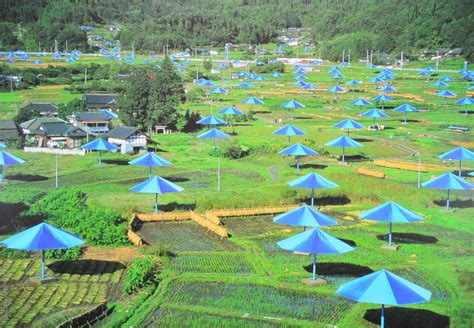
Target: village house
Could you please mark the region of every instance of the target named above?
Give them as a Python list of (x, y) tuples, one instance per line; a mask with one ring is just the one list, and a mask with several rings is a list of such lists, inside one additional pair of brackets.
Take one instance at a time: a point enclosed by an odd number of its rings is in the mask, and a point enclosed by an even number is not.
[(98, 111), (96, 112), (75, 112), (68, 117), (69, 123), (82, 129), (89, 134), (95, 135), (102, 134), (106, 134), (110, 129), (110, 122), (112, 118), (106, 111)]
[(82, 99), (84, 103), (87, 107), (89, 109), (107, 109), (116, 110), (117, 100), (117, 95), (115, 94), (90, 94), (87, 93), (83, 94)]
[(117, 126), (108, 132), (106, 135), (110, 143), (117, 145), (121, 147), (121, 153), (129, 153), (136, 152), (143, 149), (147, 148), (148, 139), (146, 135), (136, 128), (132, 127), (122, 126)]
[(78, 148), (87, 137), (87, 133), (83, 130), (58, 118), (47, 118), (43, 117), (41, 118), (37, 118), (21, 123), (20, 126), (27, 142), (37, 147), (48, 148), (70, 148), (68, 149)]
[(35, 102), (30, 102), (30, 103), (20, 108), (20, 110), (31, 110), (36, 111), (38, 112), (40, 116), (57, 116), (58, 114), (58, 110), (57, 106), (51, 103)]
[(15, 124), (12, 120), (0, 120), (0, 143), (8, 144), (17, 141), (19, 138), (19, 133), (17, 128)]

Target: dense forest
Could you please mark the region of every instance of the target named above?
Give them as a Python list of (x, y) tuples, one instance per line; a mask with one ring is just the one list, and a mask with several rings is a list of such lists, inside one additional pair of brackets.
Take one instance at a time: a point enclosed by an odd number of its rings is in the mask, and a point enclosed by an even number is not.
[(227, 42), (235, 43), (262, 44), (274, 40), (280, 29), (290, 27), (308, 27), (311, 31), (311, 37), (329, 48), (339, 47), (352, 50), (354, 55), (363, 55), (368, 48), (389, 52), (404, 50), (408, 52), (426, 48), (447, 47), (463, 47), (467, 57), (472, 57), (474, 16), (474, 1), (468, 0), (437, 1), (433, 0), (222, 0), (0, 0), (0, 49), (24, 48), (35, 49), (42, 46), (51, 47), (55, 39), (63, 49), (66, 39), (71, 47), (87, 51), (86, 34), (78, 28), (80, 24), (99, 26), (105, 24), (118, 24), (124, 28), (115, 36), (124, 49), (162, 50), (165, 45), (178, 49), (198, 46), (221, 45)]

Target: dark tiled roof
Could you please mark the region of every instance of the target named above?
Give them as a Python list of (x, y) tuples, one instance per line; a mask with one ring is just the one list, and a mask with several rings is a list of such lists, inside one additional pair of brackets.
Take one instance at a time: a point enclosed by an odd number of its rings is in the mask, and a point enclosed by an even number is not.
[(36, 130), (44, 123), (56, 123), (60, 122), (65, 123), (65, 121), (58, 118), (39, 117), (41, 118), (37, 118), (21, 123), (20, 126), (21, 128), (31, 130)]
[(72, 119), (74, 119), (78, 121), (87, 121), (92, 120), (94, 121), (99, 120), (108, 121), (111, 119), (108, 114), (102, 111), (98, 111), (100, 112), (74, 112), (71, 116)]
[(72, 136), (79, 137), (86, 137), (87, 133), (81, 129), (70, 124), (63, 122), (52, 122), (50, 123), (44, 123), (36, 130), (30, 131), (34, 134), (50, 136), (61, 136), (74, 137)]
[(19, 135), (17, 128), (13, 121), (9, 120), (3, 120), (1, 121), (0, 122), (0, 141), (4, 142), (6, 141), (10, 141), (18, 139)]
[(94, 106), (102, 105), (106, 106), (107, 105), (115, 104), (116, 102), (116, 94), (87, 94), (87, 93), (83, 95), (83, 100), (86, 105), (96, 105)]
[(133, 127), (121, 126), (119, 126), (114, 128), (105, 135), (109, 138), (111, 138), (125, 140), (136, 132), (138, 131), (138, 129)]
[(30, 103), (20, 108), (23, 109), (34, 109), (39, 111), (40, 112), (56, 112), (58, 111), (57, 106), (51, 103), (50, 103), (30, 102)]

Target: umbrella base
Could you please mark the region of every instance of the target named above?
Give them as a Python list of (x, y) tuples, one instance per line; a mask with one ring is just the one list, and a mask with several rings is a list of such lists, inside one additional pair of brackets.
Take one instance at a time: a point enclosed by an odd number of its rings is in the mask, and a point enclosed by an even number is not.
[(56, 276), (47, 276), (43, 279), (41, 279), (41, 276), (34, 276), (29, 278), (29, 282), (30, 282), (36, 285), (40, 285), (47, 284), (53, 282), (58, 281), (58, 277)]
[(319, 278), (315, 279), (317, 280), (312, 280), (312, 278), (306, 278), (302, 280), (301, 279), (301, 283), (305, 285), (314, 286), (319, 286), (324, 285), (328, 283), (327, 280), (326, 280)]
[(380, 247), (383, 249), (388, 250), (397, 251), (399, 247), (399, 245), (395, 245), (393, 244), (390, 246), (387, 244)]
[(294, 251), (293, 254), (296, 255), (304, 256), (308, 256), (311, 254), (302, 252)]

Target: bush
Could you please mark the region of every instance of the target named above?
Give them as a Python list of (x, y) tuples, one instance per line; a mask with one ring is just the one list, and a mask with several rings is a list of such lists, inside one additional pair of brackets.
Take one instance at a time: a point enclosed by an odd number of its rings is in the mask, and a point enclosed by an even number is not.
[(58, 249), (50, 250), (46, 251), (45, 256), (48, 258), (66, 260), (75, 260), (79, 259), (82, 254), (83, 250), (82, 247), (79, 246), (67, 249)]
[(204, 69), (208, 70), (208, 71), (212, 69), (212, 61), (208, 59), (203, 61), (203, 65)]
[(126, 227), (121, 223), (124, 221), (117, 212), (111, 210), (101, 209), (90, 209), (83, 203), (85, 196), (82, 192), (71, 190), (63, 190), (59, 189), (50, 193), (32, 205), (26, 214), (31, 215), (42, 216), (48, 219), (49, 223), (69, 231), (81, 237), (90, 245), (100, 245), (109, 246), (126, 244)]
[(133, 261), (126, 272), (122, 287), (123, 292), (128, 294), (132, 294), (141, 288), (145, 286), (148, 281), (153, 278), (153, 275), (155, 271), (155, 264), (154, 260), (150, 257), (144, 257), (146, 258), (137, 259)]
[(10, 259), (12, 260), (25, 259), (29, 258), (29, 254), (25, 251), (10, 249), (0, 246), (0, 258), (3, 259)]
[(234, 159), (238, 159), (247, 156), (249, 153), (249, 149), (246, 147), (242, 147), (239, 145), (234, 143), (230, 143), (224, 147), (223, 154), (223, 156), (229, 158)]

